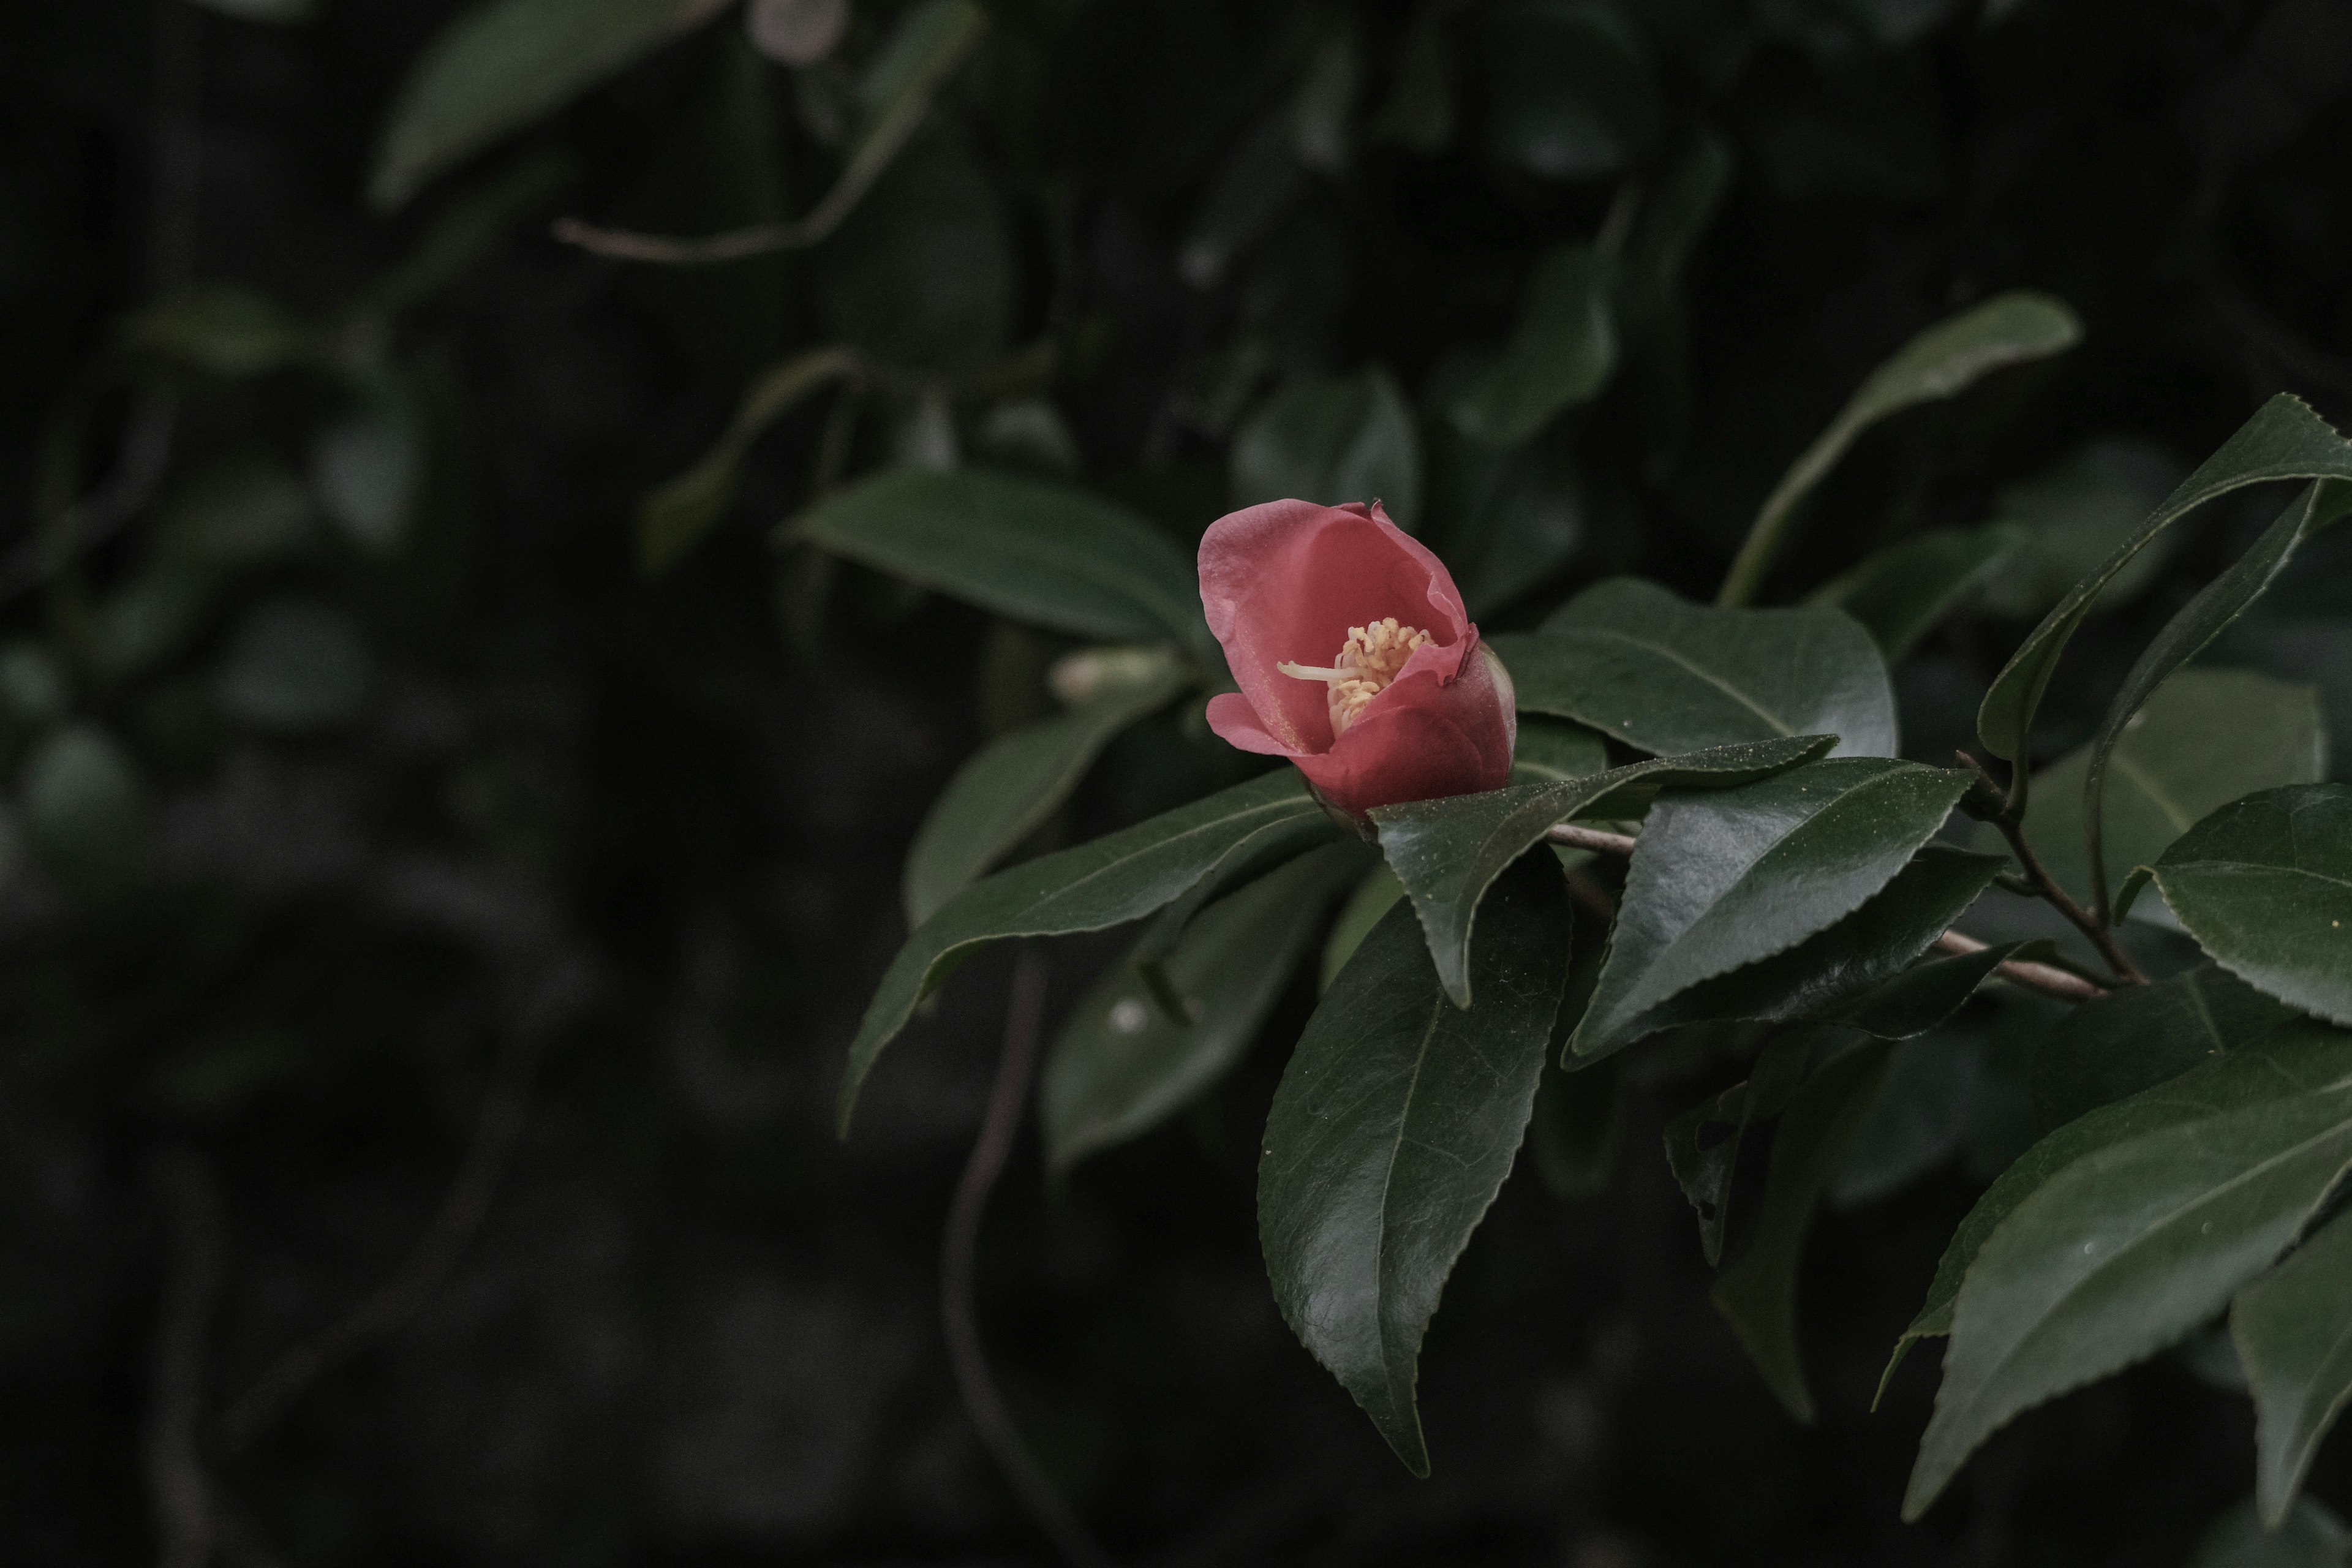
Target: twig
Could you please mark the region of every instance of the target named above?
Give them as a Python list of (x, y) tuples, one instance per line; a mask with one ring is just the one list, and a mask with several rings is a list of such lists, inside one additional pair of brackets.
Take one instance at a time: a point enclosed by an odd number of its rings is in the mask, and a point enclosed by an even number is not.
[(484, 1220), (527, 1121), (533, 1078), (551, 1018), (543, 1016), (515, 1023), (478, 1118), (472, 1143), (439, 1208), (411, 1251), (384, 1283), (345, 1316), (278, 1356), (226, 1413), (220, 1424), (223, 1447), (237, 1453), (311, 1383), (394, 1329), (415, 1310), (447, 1273)]
[(2019, 862), (2033, 892), (2055, 908), (2088, 939), (2119, 978), (2133, 984), (2147, 984), (2147, 978), (2121, 949), (2109, 929), (2100, 923), (2055, 881), (2025, 838), (2021, 824), (2001, 818), (1993, 822)]
[(224, 1274), (226, 1246), (217, 1190), (202, 1159), (183, 1148), (158, 1154), (152, 1174), (170, 1222), (172, 1261), (153, 1345), (154, 1391), (144, 1430), (144, 1457), (163, 1568), (202, 1568), (211, 1558), (219, 1531), (215, 1498), (200, 1459), (196, 1436), (203, 1403), (203, 1363)]
[[(2106, 994), (2105, 988), (2090, 980), (2056, 966), (2028, 960), (2008, 960), (1998, 964), (1996, 973), (2016, 984), (2063, 999), (2088, 1001)], [(1947, 931), (1932, 945), (1948, 954), (1962, 955), (1981, 951), (1990, 944), (1955, 931)]]
[(977, 1329), (974, 1275), (977, 1243), (987, 1198), (1006, 1163), (1026, 1101), (1042, 1034), (1045, 970), (1034, 952), (1024, 948), (1015, 963), (1000, 1063), (977, 1138), (955, 1191), (941, 1247), (940, 1314), (951, 1366), (966, 1409), (980, 1439), (1035, 1523), (1073, 1568), (1111, 1568), (1113, 1561), (1060, 1497), (1028, 1449), (989, 1371)]
[[(2055, 966), (2027, 961), (2004, 961), (1996, 972), (2013, 984), (2063, 999), (2082, 1001), (2105, 994), (2105, 989), (2095, 983)], [(1545, 837), (1550, 842), (1618, 856), (1630, 856), (1639, 841), (1635, 837), (1560, 823), (1547, 830)], [(1933, 944), (1946, 952), (1961, 953), (1980, 951), (1987, 944), (1955, 931), (1947, 931)], [(1573, 876), (1570, 881), (1571, 894), (1582, 894)], [(2145, 982), (2135, 968), (2127, 975)], [(1612, 916), (1615, 911), (1604, 903), (1602, 907)]]

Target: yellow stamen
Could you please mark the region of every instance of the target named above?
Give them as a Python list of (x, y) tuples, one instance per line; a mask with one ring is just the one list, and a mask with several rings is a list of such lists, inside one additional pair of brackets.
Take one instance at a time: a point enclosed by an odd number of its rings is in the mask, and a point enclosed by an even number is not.
[(1281, 674), (1296, 679), (1325, 681), (1328, 688), (1328, 713), (1335, 741), (1358, 720), (1373, 699), (1394, 680), (1414, 650), (1432, 640), (1429, 633), (1400, 624), (1392, 616), (1366, 626), (1352, 627), (1332, 668), (1309, 667), (1286, 661), (1276, 666)]

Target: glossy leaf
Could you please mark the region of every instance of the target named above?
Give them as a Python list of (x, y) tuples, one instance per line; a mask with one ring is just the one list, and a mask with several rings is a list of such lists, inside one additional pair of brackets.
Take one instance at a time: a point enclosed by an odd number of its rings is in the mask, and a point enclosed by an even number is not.
[(1414, 1396), (1419, 1349), (1448, 1273), (1509, 1172), (1528, 1123), (1566, 977), (1571, 916), (1559, 868), (1542, 856), (1526, 860), (1496, 887), (1474, 963), (1479, 1005), (1459, 1011), (1446, 998), (1409, 910), (1393, 908), (1365, 942), (1309, 1022), (1269, 1110), (1259, 1174), (1259, 1234), (1277, 1306), (1303, 1343), (1349, 1390), (1406, 1466), (1424, 1477), (1430, 1467)]
[(910, 847), (902, 879), (902, 898), (910, 928), (918, 926), (1027, 837), (1067, 799), (1105, 746), (1120, 731), (1173, 697), (1185, 679), (1174, 658), (1162, 649), (1128, 679), (1106, 683), (1090, 699), (1056, 716), (1013, 731), (987, 743), (963, 763), (932, 804)]
[(2231, 1330), (2256, 1409), (2258, 1461), (2256, 1496), (2264, 1523), (2276, 1527), (2287, 1514), (2322, 1441), (2352, 1394), (2352, 1216), (2340, 1215), (2322, 1227), (2283, 1263), (2240, 1291), (2231, 1307)]
[(2352, 785), (2324, 784), (2271, 790), (2244, 799), (2210, 815), (2173, 844), (2155, 866), (2152, 879), (2182, 925), (2221, 965), (2259, 990), (2300, 1009), (2345, 1024), (2352, 1024)]
[(1874, 1041), (1846, 1050), (1815, 1069), (1790, 1101), (1775, 1136), (1755, 1232), (1710, 1289), (1710, 1300), (1732, 1328), (1771, 1391), (1794, 1420), (1811, 1426), (1816, 1414), (1796, 1338), (1797, 1278), (1803, 1239), (1844, 1143), (1875, 1096), (1885, 1075), (1888, 1047)]
[(2315, 1499), (2296, 1498), (2283, 1521), (2267, 1521), (2258, 1511), (2255, 1499), (2248, 1499), (2224, 1511), (2200, 1536), (2185, 1568), (2342, 1568), (2352, 1550), (2352, 1532), (2334, 1511)]
[(1958, 1008), (2018, 943), (1914, 963), (1981, 895), (2002, 863), (2000, 859), (1932, 844), (1921, 848), (1883, 889), (1851, 913), (1788, 949), (1685, 990), (1644, 1016), (1643, 1032), (1703, 1021), (1842, 1023), (1885, 1039), (1904, 1038), (1937, 1026)]
[(2284, 479), (2352, 479), (2352, 447), (2295, 396), (2280, 393), (2263, 406), (2224, 446), (2181, 483), (2157, 510), (2045, 616), (1997, 676), (1979, 708), (1977, 732), (1991, 753), (2014, 762), (2027, 756), (2032, 723), (2044, 692), (2068, 642), (2109, 582), (2176, 521), (2205, 502), (2251, 484)]
[(2052, 1023), (2033, 1051), (2031, 1081), (2036, 1114), (2043, 1129), (2054, 1129), (2103, 1106), (2158, 1086), (2293, 1020), (2297, 1015), (2209, 963), (2145, 986), (2126, 986), (2070, 1009)]
[(1512, 446), (1529, 438), (1560, 413), (1597, 396), (1615, 367), (1618, 349), (1615, 325), (1610, 304), (1612, 272), (1607, 258), (1588, 247), (1573, 246), (1552, 250), (1538, 265), (1529, 281), (1517, 324), (1501, 354), (1453, 405), (1452, 420), (1462, 432), (1495, 447)]
[(397, 209), (435, 176), (506, 135), (558, 110), (583, 92), (724, 9), (723, 0), (492, 0), (462, 15), (441, 31), (412, 67), (386, 118), (369, 182), (368, 198), (379, 210)]
[(788, 535), (1014, 619), (1083, 637), (1133, 640), (1172, 637), (1199, 648), (1207, 639), (1193, 569), (1171, 542), (1139, 517), (1067, 485), (971, 469), (938, 473), (900, 468), (877, 475), (828, 495), (786, 526)]
[(2059, 1165), (1987, 1236), (1967, 1269), (1955, 1301), (1942, 1384), (1904, 1503), (1906, 1520), (1924, 1512), (1978, 1445), (2021, 1410), (2154, 1354), (2198, 1328), (2294, 1240), (2352, 1162), (2352, 1034), (2303, 1023), (2078, 1124), (2159, 1101), (2169, 1122), (2107, 1142)]
[(1802, 1080), (1820, 1035), (1810, 1031), (1777, 1036), (1759, 1051), (1748, 1078), (1672, 1119), (1664, 1131), (1668, 1166), (1697, 1216), (1703, 1256), (1711, 1267), (1718, 1264), (1728, 1221), (1730, 1194), (1747, 1128), (1779, 1115)]
[(881, 980), (851, 1044), (837, 1101), (837, 1126), (845, 1134), (864, 1080), (887, 1045), (903, 1029), (917, 1005), (978, 946), (1009, 937), (1066, 934), (1104, 929), (1141, 918), (1170, 903), (1230, 862), (1249, 858), (1271, 841), (1295, 839), (1328, 823), (1291, 770), (1273, 772), (1125, 829), (997, 873), (955, 896), (910, 937)]
[(791, 357), (761, 372), (746, 388), (726, 432), (692, 466), (646, 493), (639, 502), (635, 521), (639, 567), (648, 577), (664, 573), (692, 550), (725, 515), (739, 493), (742, 463), (760, 437), (779, 419), (833, 382), (856, 373), (856, 357), (841, 348), (824, 348)]
[(1459, 1006), (1472, 1005), (1470, 941), (1481, 900), (1501, 872), (1541, 839), (1548, 829), (1632, 785), (1719, 787), (1753, 780), (1802, 763), (1824, 751), (1825, 737), (1812, 736), (1751, 745), (1723, 747), (1682, 757), (1657, 759), (1584, 777), (1507, 786), (1504, 790), (1374, 808), (1370, 816), (1388, 862), (1411, 894), (1442, 982)]
[(1870, 374), (1816, 440), (1791, 465), (1763, 504), (1717, 601), (1725, 605), (1742, 605), (1755, 599), (1803, 500), (1833, 468), (1865, 429), (1892, 415), (1922, 403), (1951, 398), (1992, 371), (2062, 353), (2080, 340), (2081, 324), (2064, 302), (2046, 294), (2020, 290), (1998, 295), (1922, 331)]
[[(2135, 717), (2111, 755), (2103, 810), (2110, 893), (2125, 871), (2155, 862), (2183, 832), (2221, 806), (2260, 790), (2326, 778), (2329, 746), (2316, 693), (2250, 670), (2191, 668), (2169, 679)], [(2060, 885), (2088, 907), (2095, 896), (2084, 814), (2090, 794), (2084, 784), (2097, 754), (2086, 745), (2035, 773), (2023, 824), (2027, 838)], [(1999, 833), (1988, 825), (1977, 830), (1975, 847), (1990, 851), (2002, 847)]]
[(1411, 409), (1387, 371), (1376, 367), (1357, 377), (1300, 380), (1277, 392), (1241, 426), (1231, 447), (1232, 492), (1236, 506), (1290, 498), (1330, 505), (1381, 500), (1391, 520), (1409, 531), (1416, 528), (1422, 511), (1423, 473), (1419, 437)]
[(1810, 604), (1843, 610), (1864, 625), (1889, 663), (1899, 661), (1930, 631), (2019, 552), (2025, 542), (2019, 531), (2000, 527), (1937, 530), (1883, 550), (1811, 596)]
[(1404, 887), (1384, 860), (1363, 877), (1341, 907), (1329, 930), (1319, 963), (1318, 994), (1328, 991), (1363, 940), (1394, 905), (1405, 898)]
[(1696, 985), (1791, 948), (1852, 913), (1889, 884), (1941, 826), (1968, 784), (1964, 773), (1877, 759), (1848, 758), (1818, 762), (1734, 788), (1706, 792), (1666, 792), (1653, 807), (1632, 858), (1619, 917), (1593, 1001), (1573, 1038), (1577, 1054), (1591, 1056), (1629, 1044), (1656, 1027), (1652, 1016)]
[(1513, 784), (1547, 783), (1584, 777), (1608, 770), (1607, 745), (1599, 734), (1580, 725), (1533, 715), (1520, 716), (1512, 763)]
[[(2089, 752), (2082, 809), (2088, 826), (2088, 879), (2097, 890), (2104, 910), (2109, 884), (2100, 804), (2109, 765), (2142, 726), (2135, 722), (2175, 671), (2197, 655), (2267, 591), (2310, 536), (2352, 511), (2352, 482), (2319, 481), (2307, 488), (2242, 557), (2179, 611), (2144, 651), (2116, 696)], [(2315, 757), (2308, 773), (2263, 779), (2248, 789), (2274, 784), (2317, 782), (2325, 775), (2325, 758)], [(2154, 858), (2144, 847), (2117, 842), (2112, 859), (2125, 868)], [(2200, 749), (2209, 752), (2236, 749), (2236, 738), (2221, 730), (2207, 728)], [(2320, 730), (2315, 693), (2312, 720), (2315, 733)]]
[(1652, 583), (1622, 577), (1596, 584), (1558, 612), (1536, 634), (1497, 635), (1489, 640), (1513, 674), (1519, 708), (1577, 721), (1643, 752), (1668, 753), (1804, 734), (1838, 736), (1834, 755), (1892, 755), (1898, 741), (1895, 700), (1884, 663), (1866, 630), (1841, 612), (1822, 609), (1725, 610), (1693, 605)]
[(1115, 963), (1077, 1004), (1052, 1043), (1040, 1084), (1040, 1110), (1048, 1163), (1063, 1173), (1083, 1158), (1141, 1135), (1187, 1104), (1238, 1061), (1313, 942), (1323, 910), (1363, 870), (1367, 850), (1345, 840), (1300, 857), (1203, 910), (1160, 965), (1161, 979), (1183, 1005), (1190, 1022), (1176, 1021), (1130, 963)]

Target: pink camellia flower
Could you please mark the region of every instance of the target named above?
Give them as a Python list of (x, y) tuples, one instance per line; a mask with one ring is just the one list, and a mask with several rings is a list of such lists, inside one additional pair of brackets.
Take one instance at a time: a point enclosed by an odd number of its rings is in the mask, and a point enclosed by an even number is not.
[(1511, 683), (1499, 660), (1483, 647), (1451, 575), (1433, 553), (1394, 526), (1376, 503), (1330, 507), (1288, 499), (1244, 509), (1212, 524), (1199, 546), (1199, 570), (1204, 611), (1240, 690), (1213, 697), (1206, 710), (1211, 729), (1240, 750), (1290, 758), (1326, 803), (1354, 817), (1386, 804), (1502, 788), (1508, 777), (1517, 730)]

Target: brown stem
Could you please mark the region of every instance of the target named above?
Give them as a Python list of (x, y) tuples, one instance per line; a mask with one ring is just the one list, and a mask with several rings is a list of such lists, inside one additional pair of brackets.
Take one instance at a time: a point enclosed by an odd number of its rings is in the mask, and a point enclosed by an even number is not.
[(1563, 823), (1549, 828), (1545, 836), (1549, 841), (1558, 845), (1624, 857), (1632, 855), (1637, 841), (1633, 836)]
[(975, 1303), (975, 1254), (986, 1202), (1006, 1163), (1026, 1103), (1042, 1036), (1046, 970), (1034, 951), (1024, 947), (1016, 961), (999, 1066), (980, 1130), (954, 1194), (941, 1246), (940, 1312), (951, 1368), (974, 1431), (1031, 1517), (1072, 1568), (1112, 1568), (1113, 1561), (1053, 1487), (1021, 1436), (990, 1372), (979, 1336)]
[(2099, 922), (2054, 880), (2023, 836), (2021, 824), (1997, 819), (1994, 825), (2003, 836), (2035, 893), (2055, 908), (2090, 941), (2119, 978), (2133, 984), (2147, 984), (2147, 978), (2117, 944), (2110, 930)]

